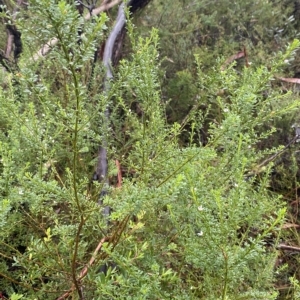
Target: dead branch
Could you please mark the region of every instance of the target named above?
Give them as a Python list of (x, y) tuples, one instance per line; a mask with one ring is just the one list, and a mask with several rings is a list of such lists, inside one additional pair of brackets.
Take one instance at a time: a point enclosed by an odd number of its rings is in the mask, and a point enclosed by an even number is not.
[(122, 172), (120, 162), (117, 160), (115, 160), (115, 163), (117, 167), (118, 171), (117, 175), (118, 181), (117, 186), (119, 189), (122, 185)]
[[(108, 241), (110, 241), (112, 245), (112, 252), (118, 243), (121, 237), (121, 236), (125, 229), (130, 218), (129, 214), (120, 222), (119, 227), (111, 237), (107, 236), (101, 239), (93, 253), (91, 258), (88, 263), (81, 271), (79, 275), (77, 280), (78, 282), (82, 280), (87, 274), (89, 269), (94, 263), (96, 259), (98, 253), (101, 249), (104, 243)], [(76, 287), (75, 288), (75, 284), (73, 284), (72, 287), (61, 296), (56, 299), (57, 300), (61, 300), (65, 299), (70, 296), (71, 293), (75, 291)]]
[(300, 252), (300, 248), (295, 246), (292, 246), (284, 244), (280, 244), (276, 247), (279, 249), (293, 251)]
[[(101, 249), (103, 245), (108, 239), (108, 237), (105, 237), (101, 239), (96, 248), (90, 260), (80, 273), (78, 279), (78, 281), (82, 280), (87, 274), (88, 270), (93, 264), (98, 253)], [(73, 284), (71, 288), (68, 291), (58, 298), (56, 299), (58, 300), (62, 300), (67, 298), (75, 289), (75, 285)]]

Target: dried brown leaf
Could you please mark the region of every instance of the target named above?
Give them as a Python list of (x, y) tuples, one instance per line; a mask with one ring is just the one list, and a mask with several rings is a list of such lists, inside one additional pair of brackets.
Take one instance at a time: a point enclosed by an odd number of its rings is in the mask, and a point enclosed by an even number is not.
[(241, 58), (245, 56), (245, 51), (240, 51), (242, 52), (239, 52), (229, 57), (224, 63), (221, 67), (222, 72), (223, 71), (227, 65), (234, 61), (235, 60)]

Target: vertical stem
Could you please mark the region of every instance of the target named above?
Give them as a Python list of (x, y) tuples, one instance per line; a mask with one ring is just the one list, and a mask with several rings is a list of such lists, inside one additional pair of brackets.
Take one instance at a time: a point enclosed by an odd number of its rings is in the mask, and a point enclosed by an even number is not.
[[(72, 177), (72, 182), (75, 202), (80, 216), (80, 221), (76, 233), (74, 249), (72, 257), (72, 278), (80, 300), (82, 300), (83, 296), (82, 291), (79, 284), (77, 280), (76, 266), (76, 262), (78, 254), (78, 250), (80, 239), (80, 234), (85, 222), (82, 209), (80, 203), (78, 195), (77, 179), (78, 157), (78, 151), (77, 147), (78, 141), (78, 127), (80, 115), (80, 101), (79, 84), (74, 65), (70, 62), (69, 52), (63, 40), (63, 38), (58, 29), (56, 32), (58, 39), (61, 43), (65, 58), (67, 60), (69, 69), (71, 71), (73, 82), (75, 89), (76, 106), (75, 111), (75, 120), (72, 145), (73, 151), (72, 170), (73, 168)], [(52, 19), (51, 14), (48, 18)]]
[(225, 300), (226, 299), (228, 284), (228, 257), (224, 250), (222, 248), (222, 252), (224, 257), (225, 266), (225, 270), (224, 283), (222, 294), (222, 300)]
[[(142, 161), (141, 174), (145, 173), (144, 172), (145, 164), (145, 145), (143, 145), (142, 148)], [(146, 131), (146, 124), (144, 112), (143, 113), (143, 117), (142, 115), (143, 121), (143, 142), (145, 141)]]
[(78, 283), (76, 276), (76, 262), (78, 253), (78, 249), (80, 238), (80, 234), (85, 222), (82, 209), (79, 201), (78, 194), (77, 184), (78, 152), (77, 146), (78, 140), (78, 126), (80, 114), (80, 97), (78, 80), (76, 74), (76, 72), (73, 65), (69, 65), (72, 73), (73, 81), (75, 88), (76, 103), (75, 122), (74, 128), (73, 149), (73, 182), (74, 196), (77, 207), (80, 214), (80, 222), (77, 231), (75, 241), (75, 245), (72, 260), (72, 273), (73, 281), (75, 285), (80, 300), (82, 300), (83, 296), (82, 291)]

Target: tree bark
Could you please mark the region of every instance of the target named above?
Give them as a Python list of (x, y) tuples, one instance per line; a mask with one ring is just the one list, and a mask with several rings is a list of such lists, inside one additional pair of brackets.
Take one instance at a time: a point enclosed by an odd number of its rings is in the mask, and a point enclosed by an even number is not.
[[(106, 42), (103, 57), (103, 63), (106, 69), (106, 74), (104, 84), (104, 92), (107, 93), (110, 88), (110, 83), (113, 78), (113, 72), (112, 67), (116, 65), (118, 61), (120, 54), (120, 50), (125, 38), (125, 30), (126, 18), (125, 9), (127, 5), (132, 13), (144, 7), (148, 4), (150, 0), (129, 0), (126, 5), (125, 3), (120, 4), (117, 17), (116, 22)], [(99, 148), (98, 156), (98, 160), (95, 173), (93, 178), (97, 180), (104, 185), (100, 194), (99, 204), (103, 204), (102, 199), (107, 193), (107, 189), (109, 185), (108, 174), (108, 164), (107, 153), (108, 141), (104, 135), (102, 144)], [(110, 116), (109, 107), (106, 107), (104, 114), (104, 132), (106, 132), (109, 126), (110, 120)], [(106, 206), (103, 211), (104, 216), (108, 217), (111, 211), (110, 207)]]

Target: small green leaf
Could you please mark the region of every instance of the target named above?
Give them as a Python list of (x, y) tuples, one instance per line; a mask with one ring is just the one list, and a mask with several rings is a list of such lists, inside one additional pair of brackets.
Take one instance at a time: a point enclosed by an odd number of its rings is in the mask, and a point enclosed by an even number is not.
[(13, 293), (10, 297), (10, 300), (17, 300), (23, 298), (23, 295)]

